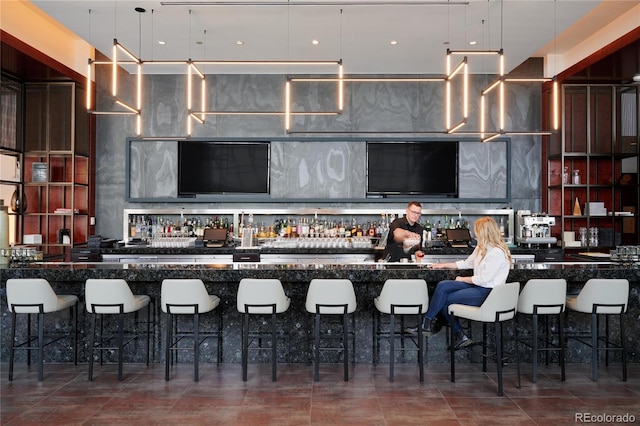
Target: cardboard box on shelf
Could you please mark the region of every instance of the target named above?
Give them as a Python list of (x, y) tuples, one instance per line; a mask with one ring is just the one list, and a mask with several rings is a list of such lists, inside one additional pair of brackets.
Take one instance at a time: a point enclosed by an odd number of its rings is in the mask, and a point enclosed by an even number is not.
[(23, 243), (26, 244), (42, 244), (42, 235), (38, 234), (25, 234), (23, 239)]

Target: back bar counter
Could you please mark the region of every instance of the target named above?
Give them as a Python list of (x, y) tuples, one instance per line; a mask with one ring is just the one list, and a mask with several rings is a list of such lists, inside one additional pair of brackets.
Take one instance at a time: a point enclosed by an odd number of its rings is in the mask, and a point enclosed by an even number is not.
[[(135, 294), (147, 294), (157, 301), (153, 313), (152, 362), (164, 362), (163, 322), (159, 307), (161, 283), (163, 279), (199, 278), (204, 282), (209, 292), (220, 296), (223, 321), (222, 362), (241, 363), (241, 318), (236, 309), (236, 294), (239, 281), (243, 278), (276, 278), (282, 281), (285, 291), (291, 299), (290, 313), (278, 317), (279, 326), (291, 333), (291, 362), (309, 362), (311, 351), (312, 320), (304, 305), (308, 283), (315, 278), (347, 278), (353, 282), (357, 298), (355, 362), (372, 363), (372, 315), (375, 310), (373, 302), (387, 279), (421, 278), (426, 280), (431, 292), (439, 280), (452, 279), (457, 275), (471, 275), (471, 270), (429, 270), (426, 264), (399, 263), (391, 264), (358, 260), (351, 262), (329, 263), (308, 262), (304, 263), (253, 262), (207, 263), (163, 263), (157, 259), (146, 263), (141, 259), (133, 263), (113, 262), (79, 263), (36, 263), (12, 266), (6, 269), (0, 269), (1, 325), (2, 338), (1, 361), (7, 362), (11, 318), (6, 309), (6, 280), (10, 278), (46, 278), (58, 294), (75, 294), (83, 301), (85, 280), (89, 278), (119, 278), (127, 281)], [(531, 278), (563, 278), (567, 280), (569, 293), (577, 293), (586, 280), (593, 278), (624, 278), (630, 281), (629, 309), (626, 316), (628, 356), (628, 362), (640, 362), (640, 305), (640, 269), (606, 262), (575, 261), (546, 263), (516, 262), (507, 281), (518, 281), (522, 286)], [(442, 332), (428, 339), (426, 362), (448, 362), (446, 333)], [(568, 341), (567, 362), (590, 363), (590, 348), (573, 340)], [(87, 349), (90, 321), (81, 303), (79, 361), (87, 363)], [(73, 356), (67, 346), (45, 349), (45, 362), (71, 362)], [(589, 324), (589, 316), (571, 312), (566, 323), (568, 332), (582, 329)], [(125, 354), (125, 362), (143, 362), (143, 352), (140, 347), (131, 346)], [(210, 347), (201, 350), (201, 362), (215, 362), (216, 350), (213, 341)], [(202, 318), (201, 331), (214, 326), (215, 315)], [(380, 349), (380, 362), (389, 362), (389, 347), (384, 343)], [(269, 362), (269, 355), (255, 352), (249, 362)], [(396, 362), (409, 362), (416, 359), (413, 351), (403, 356), (396, 354)], [(280, 362), (287, 362), (286, 344), (278, 345)], [(335, 353), (326, 353), (325, 362), (342, 362)], [(530, 350), (522, 349), (523, 361), (530, 361)], [(480, 358), (470, 355), (460, 362), (477, 362)], [(58, 324), (61, 320), (47, 318), (47, 325)], [(16, 362), (24, 362), (24, 355), (19, 353)], [(620, 362), (618, 355), (614, 354), (612, 362)], [(528, 322), (522, 321), (524, 328), (531, 327)], [(479, 329), (475, 334), (481, 336)]]

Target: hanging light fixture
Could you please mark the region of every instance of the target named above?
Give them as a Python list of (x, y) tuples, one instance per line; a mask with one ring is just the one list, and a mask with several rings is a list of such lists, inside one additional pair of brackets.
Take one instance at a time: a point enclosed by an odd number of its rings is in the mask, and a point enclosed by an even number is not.
[[(467, 123), (468, 113), (468, 72), (467, 59), (466, 55), (461, 62), (457, 65), (455, 69), (451, 70), (451, 56), (459, 53), (447, 49), (446, 67), (445, 92), (445, 106), (446, 110), (445, 115), (445, 125), (446, 133), (454, 133)], [(452, 82), (455, 76), (459, 74), (462, 71), (463, 85), (462, 114), (462, 118), (457, 124), (453, 125), (451, 124), (452, 118), (452, 93)]]
[[(118, 42), (117, 38), (113, 38), (112, 57), (111, 61), (98, 61), (88, 58), (87, 87), (87, 95), (86, 104), (88, 112), (95, 115), (136, 115), (136, 134), (141, 136), (142, 128), (141, 114), (142, 108), (142, 60), (137, 57), (123, 45)], [(114, 104), (119, 106), (122, 110), (104, 111), (98, 111), (93, 105), (93, 101), (91, 97), (92, 89), (91, 82), (92, 74), (95, 74), (95, 65), (106, 65), (111, 67), (111, 94)], [(136, 69), (136, 75), (135, 106), (130, 105), (124, 101), (118, 98), (118, 73), (120, 65), (135, 65)], [(118, 52), (124, 53), (129, 59), (127, 60), (118, 60)], [(145, 9), (136, 6), (135, 11), (140, 14), (145, 12)], [(139, 22), (139, 37), (141, 37), (141, 26)], [(90, 21), (91, 19), (91, 9), (89, 9)]]

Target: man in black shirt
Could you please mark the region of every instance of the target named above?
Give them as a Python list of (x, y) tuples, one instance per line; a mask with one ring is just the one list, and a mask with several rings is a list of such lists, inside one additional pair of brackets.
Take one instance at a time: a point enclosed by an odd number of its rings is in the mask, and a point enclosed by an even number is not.
[[(402, 258), (410, 258), (412, 254), (420, 250), (422, 244), (423, 228), (418, 221), (422, 211), (422, 207), (420, 203), (416, 201), (410, 201), (407, 206), (405, 217), (399, 218), (393, 221), (390, 227), (387, 240), (384, 257), (387, 261), (393, 262), (397, 262)], [(419, 240), (419, 243), (409, 249), (406, 253), (403, 246), (405, 240)]]

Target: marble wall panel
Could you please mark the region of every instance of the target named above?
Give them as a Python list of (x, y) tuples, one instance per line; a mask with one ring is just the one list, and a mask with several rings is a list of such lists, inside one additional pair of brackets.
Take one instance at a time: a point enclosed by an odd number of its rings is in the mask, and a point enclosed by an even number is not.
[(178, 143), (174, 141), (134, 141), (130, 144), (129, 161), (129, 181), (131, 198), (148, 198), (177, 197), (178, 167), (177, 163), (178, 153)]
[(359, 142), (290, 142), (272, 142), (271, 147), (271, 196), (275, 198), (365, 198), (365, 143)]
[(469, 198), (503, 198), (507, 196), (506, 174), (507, 164), (507, 147), (505, 142), (500, 141), (490, 144), (486, 144), (475, 142), (461, 142), (459, 149), (459, 195), (460, 199)]

